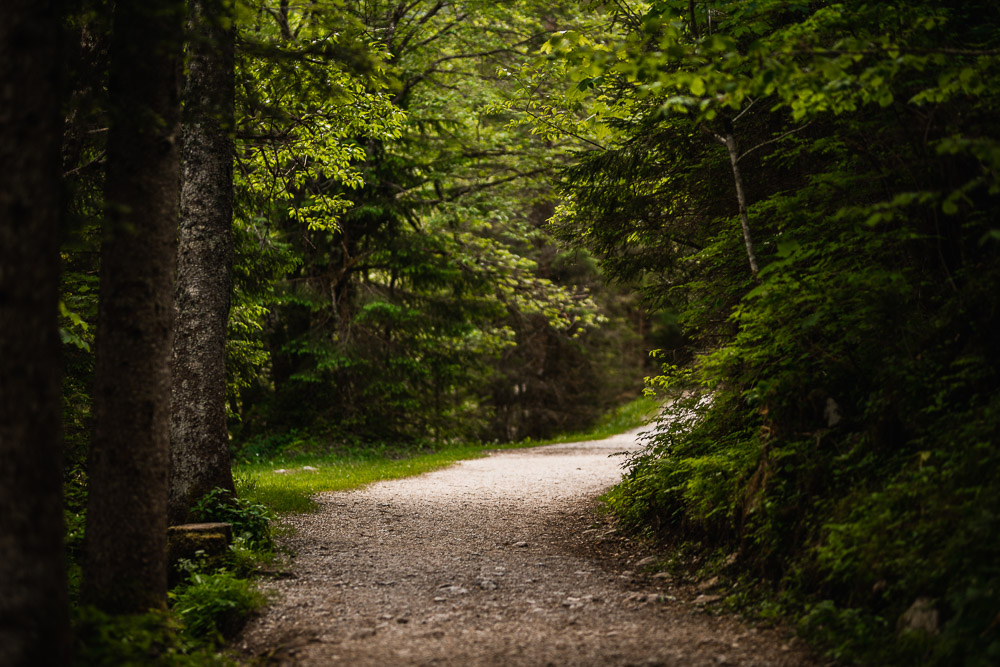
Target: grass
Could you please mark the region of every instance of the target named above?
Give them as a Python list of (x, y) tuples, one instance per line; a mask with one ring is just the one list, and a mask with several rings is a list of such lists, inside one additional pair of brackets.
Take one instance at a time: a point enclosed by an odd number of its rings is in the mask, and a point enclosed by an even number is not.
[(498, 449), (542, 446), (547, 444), (602, 439), (643, 425), (660, 405), (655, 399), (641, 397), (605, 415), (591, 430), (563, 435), (544, 441), (525, 441), (506, 445), (486, 444), (453, 445), (431, 452), (400, 459), (387, 457), (322, 455), (295, 458), (293, 463), (278, 461), (245, 463), (237, 465), (234, 470), (238, 493), (243, 499), (264, 505), (279, 513), (298, 513), (312, 511), (315, 507), (314, 494), (326, 491), (343, 491), (358, 488), (375, 482), (414, 476), (446, 467), (458, 461), (478, 458)]
[(240, 497), (266, 506), (277, 512), (309, 512), (316, 506), (311, 495), (325, 491), (340, 491), (358, 488), (374, 482), (418, 475), (445, 467), (457, 461), (482, 456), (487, 449), (484, 445), (454, 446), (437, 452), (421, 454), (405, 459), (371, 458), (342, 458), (335, 456), (320, 456), (297, 458), (293, 467), (283, 468), (273, 463), (240, 464), (234, 471)]
[(531, 442), (530, 446), (604, 439), (645, 425), (660, 409), (662, 404), (659, 399), (641, 396), (605, 414), (590, 430), (563, 434), (547, 440), (536, 442)]

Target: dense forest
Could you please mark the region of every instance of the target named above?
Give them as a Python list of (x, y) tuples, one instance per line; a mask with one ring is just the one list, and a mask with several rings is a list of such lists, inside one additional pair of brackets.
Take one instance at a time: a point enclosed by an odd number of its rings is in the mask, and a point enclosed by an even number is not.
[[(406, 456), (469, 442), (512, 442), (583, 429), (644, 388), (668, 405), (605, 503), (622, 523), (687, 563), (737, 581), (730, 604), (765, 618), (786, 620), (835, 659), (866, 664), (990, 665), (1000, 660), (1000, 347), (1000, 8), (994, 2), (568, 1), (395, 0), (7, 0), (0, 9), (0, 499), (0, 665), (101, 662), (88, 637), (103, 627), (151, 638), (154, 623), (177, 633), (167, 608), (195, 607), (193, 587), (168, 591), (167, 526), (219, 518), (246, 529), (246, 551), (268, 551), (267, 509), (240, 500), (232, 462), (310, 453)], [(155, 637), (140, 649), (171, 665), (197, 649)]]

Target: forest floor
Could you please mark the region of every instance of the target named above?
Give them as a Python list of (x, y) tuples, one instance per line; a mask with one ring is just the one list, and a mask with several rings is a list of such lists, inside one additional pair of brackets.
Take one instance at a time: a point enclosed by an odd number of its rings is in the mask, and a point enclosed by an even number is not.
[(318, 511), (285, 519), (294, 529), (285, 542), (297, 554), (286, 575), (264, 584), (275, 596), (268, 609), (248, 625), (233, 645), (250, 662), (287, 665), (616, 665), (724, 665), (799, 666), (819, 664), (804, 646), (785, 629), (757, 628), (735, 616), (711, 611), (716, 594), (705, 585), (679, 583), (647, 566), (649, 547), (618, 535), (609, 519), (596, 512), (595, 498), (620, 478), (622, 458), (609, 455), (635, 448), (637, 431), (605, 440), (502, 451), (418, 477), (378, 483), (357, 491), (320, 494)]

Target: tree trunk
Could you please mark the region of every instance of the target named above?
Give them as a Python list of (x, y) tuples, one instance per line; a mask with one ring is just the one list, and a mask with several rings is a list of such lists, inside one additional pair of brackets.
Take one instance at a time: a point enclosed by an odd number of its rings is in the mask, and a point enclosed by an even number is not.
[(112, 119), (109, 135), (96, 348), (94, 403), (95, 428), (90, 461), (83, 599), (111, 613), (132, 613), (166, 605), (166, 518), (169, 447), (170, 354), (174, 313), (173, 290), (179, 187), (179, 156), (180, 74), (184, 4), (182, 0), (118, 0), (115, 9), (109, 90)]
[(69, 664), (69, 617), (63, 541), (61, 403), (58, 322), (60, 183), (59, 49), (60, 3), (42, 0), (6, 0), (0, 4), (0, 118), (0, 164), (4, 165), (0, 190), (0, 665)]
[(731, 133), (724, 135), (715, 135), (717, 140), (725, 146), (730, 159), (737, 197), (739, 213), (744, 241), (749, 263), (753, 277), (757, 278), (759, 271), (749, 224), (746, 199), (741, 172), (738, 165), (739, 155), (735, 138)]
[(226, 406), (226, 340), (233, 260), (232, 216), (233, 198), (232, 188), (234, 95), (234, 38), (229, 1), (223, 0), (191, 0), (190, 7), (191, 39), (189, 43), (188, 75), (185, 88), (183, 172), (177, 282), (177, 315), (173, 353), (172, 403), (170, 432), (171, 458), (169, 517), (171, 524), (187, 523), (191, 506), (215, 487), (234, 490), (230, 464)]

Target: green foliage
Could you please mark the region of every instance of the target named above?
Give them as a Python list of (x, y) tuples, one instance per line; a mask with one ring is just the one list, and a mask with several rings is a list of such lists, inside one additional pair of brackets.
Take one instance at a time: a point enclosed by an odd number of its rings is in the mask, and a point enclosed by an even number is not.
[[(1000, 461), (994, 453), (1000, 421), (997, 404), (998, 249), (993, 237), (998, 204), (998, 11), (991, 3), (812, 4), (666, 1), (635, 6), (619, 33), (603, 38), (571, 35), (550, 38), (537, 72), (559, 72), (572, 82), (562, 99), (546, 103), (595, 115), (571, 130), (595, 142), (563, 175), (564, 203), (552, 221), (561, 236), (591, 248), (611, 277), (640, 286), (673, 310), (701, 351), (685, 370), (669, 367), (651, 383), (679, 396), (609, 502), (626, 522), (740, 553), (742, 565), (781, 589), (783, 609), (802, 618), (801, 628), (840, 658), (880, 664), (989, 664), (997, 655), (997, 527)], [(736, 141), (749, 222), (761, 269), (755, 278), (747, 270), (731, 165), (719, 139)], [(917, 598), (928, 598), (941, 615), (940, 635), (897, 632), (897, 621)]]
[(86, 472), (79, 467), (75, 466), (67, 470), (63, 496), (64, 504), (65, 542), (70, 601), (75, 602), (78, 596), (81, 579), (81, 564), (83, 557), (85, 523), (87, 499)]
[(76, 610), (74, 621), (74, 664), (89, 667), (108, 667), (149, 665), (157, 667), (177, 667), (207, 665), (223, 665), (232, 663), (207, 649), (200, 647), (185, 639), (174, 618), (167, 613), (154, 611), (139, 615), (111, 616), (92, 607), (83, 607)]
[(239, 538), (248, 546), (254, 549), (264, 551), (270, 550), (273, 546), (271, 523), (276, 517), (267, 507), (244, 498), (234, 497), (228, 490), (216, 488), (197, 501), (192, 509), (192, 514), (204, 522), (220, 522), (232, 524), (234, 539)]
[(171, 608), (182, 623), (184, 634), (193, 641), (220, 644), (226, 639), (231, 638), (242, 628), (249, 616), (265, 604), (266, 599), (253, 582), (242, 579), (230, 572), (221, 571), (213, 573), (193, 572), (186, 583), (171, 591)]
[[(257, 17), (251, 32), (261, 43), (242, 64), (249, 92), (241, 102), (251, 158), (241, 172), (242, 224), (250, 234), (248, 273), (259, 274), (252, 259), (258, 248), (272, 247), (284, 262), (274, 273), (269, 292), (250, 297), (258, 309), (236, 339), (243, 345), (233, 411), (242, 421), (237, 440), (256, 450), (259, 439), (295, 430), (312, 439), (346, 444), (388, 442), (415, 449), (429, 439), (440, 441), (541, 436), (596, 417), (638, 373), (617, 370), (613, 354), (625, 335), (592, 335), (617, 295), (598, 303), (592, 296), (597, 274), (594, 265), (585, 281), (549, 272), (550, 236), (541, 228), (552, 194), (535, 177), (547, 170), (555, 149), (510, 126), (497, 105), (510, 85), (493, 74), (497, 63), (523, 62), (539, 42), (540, 20), (530, 5), (506, 6), (477, 2), (463, 8), (420, 1), (403, 7), (378, 2), (358, 8), (346, 3), (341, 33), (330, 32), (339, 11), (326, 7), (321, 21), (313, 9), (290, 7)], [(352, 36), (371, 42), (368, 69), (354, 74), (333, 61), (274, 59), (275, 47), (283, 53), (314, 50), (310, 38), (340, 49)], [(545, 403), (546, 419), (524, 419), (523, 393), (516, 397), (497, 389), (545, 375), (531, 401)], [(589, 394), (570, 397), (564, 387), (591, 387)], [(338, 139), (328, 146), (315, 138), (332, 136), (325, 124), (333, 125)], [(628, 322), (619, 316), (608, 329), (627, 332)], [(537, 369), (547, 350), (553, 363)], [(332, 88), (338, 105), (325, 103)], [(528, 349), (541, 337), (544, 349)]]

